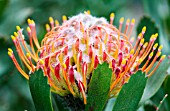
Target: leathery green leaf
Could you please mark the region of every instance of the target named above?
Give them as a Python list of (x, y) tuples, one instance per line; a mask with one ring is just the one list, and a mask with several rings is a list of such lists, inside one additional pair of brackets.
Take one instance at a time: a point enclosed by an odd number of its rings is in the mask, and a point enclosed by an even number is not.
[(32, 96), (35, 107), (37, 111), (53, 111), (51, 100), (51, 96), (50, 87), (47, 83), (47, 76), (46, 78), (43, 74), (43, 71), (41, 70), (36, 71), (33, 75), (32, 73), (29, 81), (29, 83), (30, 91)]
[(95, 69), (92, 75), (88, 91), (87, 100), (87, 105), (85, 107), (85, 111), (103, 111), (105, 105), (107, 100), (108, 100), (108, 96), (110, 88), (110, 83), (112, 74), (112, 70), (109, 68), (109, 64), (104, 62), (103, 64), (99, 64), (97, 68), (98, 69)]
[(131, 76), (129, 82), (123, 85), (123, 86), (116, 100), (112, 111), (136, 111), (137, 109), (138, 104), (141, 98), (146, 84), (147, 78), (146, 78), (144, 73), (141, 72), (143, 71), (139, 71), (137, 72)]
[(168, 58), (165, 58), (156, 71), (150, 78), (148, 78), (146, 86), (142, 97), (139, 105), (141, 105), (150, 98), (158, 91), (161, 86), (167, 75), (167, 71), (169, 66), (169, 62)]

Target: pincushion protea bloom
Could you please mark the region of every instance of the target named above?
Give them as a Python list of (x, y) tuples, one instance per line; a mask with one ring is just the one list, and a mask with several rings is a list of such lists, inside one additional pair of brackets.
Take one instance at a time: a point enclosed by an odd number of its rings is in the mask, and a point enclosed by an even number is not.
[[(155, 71), (165, 57), (165, 55), (162, 56), (156, 66), (152, 68), (154, 64), (161, 54), (162, 45), (157, 49), (159, 43), (154, 43), (158, 35), (159, 34), (153, 34), (150, 38), (150, 42), (145, 42), (144, 35), (147, 27), (143, 27), (143, 28), (137, 39), (134, 44), (131, 38), (131, 35), (135, 20), (127, 19), (124, 30), (122, 29), (124, 18), (120, 19), (119, 27), (112, 25), (114, 20), (114, 13), (111, 13), (110, 18), (110, 24), (103, 18), (98, 18), (91, 16), (88, 11), (83, 14), (81, 14), (71, 17), (68, 21), (66, 16), (63, 16), (63, 22), (60, 26), (58, 20), (54, 21), (52, 17), (49, 18), (50, 24), (46, 24), (46, 28), (47, 32), (40, 44), (37, 39), (36, 30), (35, 24), (33, 20), (28, 19), (28, 26), (27, 30), (30, 42), (30, 50), (27, 46), (22, 33), (23, 29), (17, 26), (17, 32), (14, 32), (14, 36), (11, 36), (13, 41), (15, 45), (19, 56), (25, 65), (30, 71), (30, 73), (34, 73), (35, 70), (42, 69), (45, 76), (47, 76), (52, 91), (62, 96), (64, 96), (71, 93), (74, 97), (78, 97), (83, 99), (85, 105), (86, 103), (86, 95), (90, 78), (94, 71), (97, 67), (97, 65), (102, 63), (107, 62), (112, 70), (112, 78), (110, 88), (110, 97), (116, 96), (120, 90), (123, 84), (127, 82), (133, 73), (134, 74), (136, 71), (141, 70), (146, 73), (146, 75), (150, 77)], [(29, 74), (22, 70), (22, 69), (15, 58), (12, 50), (8, 48), (8, 54), (12, 59), (18, 70), (26, 79), (29, 79)], [(25, 55), (24, 51), (28, 52)], [(34, 49), (36, 46), (37, 50)], [(141, 62), (143, 64), (141, 67)]]

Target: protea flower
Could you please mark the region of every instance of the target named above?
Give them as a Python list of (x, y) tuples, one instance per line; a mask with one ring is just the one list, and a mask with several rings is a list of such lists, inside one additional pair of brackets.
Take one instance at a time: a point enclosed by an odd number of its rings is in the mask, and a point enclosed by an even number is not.
[[(16, 47), (18, 54), (20, 58), (28, 69), (30, 70), (30, 74), (39, 69), (43, 70), (45, 76), (47, 76), (49, 84), (50, 84), (52, 91), (62, 96), (70, 94), (77, 98), (82, 98), (86, 105), (86, 95), (90, 78), (93, 73), (93, 71), (97, 68), (98, 64), (102, 64), (103, 62), (107, 62), (112, 70), (112, 79), (110, 87), (110, 97), (116, 96), (119, 92), (124, 83), (128, 82), (129, 79), (136, 71), (141, 70), (149, 77), (153, 74), (160, 64), (165, 57), (165, 55), (161, 56), (162, 45), (161, 44), (157, 50), (158, 43), (154, 43), (158, 35), (157, 33), (152, 35), (149, 42), (145, 42), (144, 35), (147, 27), (143, 27), (142, 31), (138, 36), (135, 43), (131, 37), (131, 35), (135, 22), (134, 18), (133, 20), (127, 19), (124, 30), (122, 29), (124, 18), (120, 19), (119, 27), (112, 25), (114, 20), (114, 13), (111, 13), (110, 18), (110, 23), (104, 18), (99, 18), (93, 17), (88, 11), (83, 14), (82, 13), (78, 15), (70, 17), (68, 21), (66, 16), (63, 16), (63, 22), (60, 26), (58, 20), (54, 21), (52, 17), (49, 18), (50, 25), (46, 23), (46, 28), (47, 32), (44, 37), (41, 43), (38, 42), (36, 32), (36, 28), (35, 24), (33, 20), (28, 19), (28, 26), (27, 30), (30, 42), (30, 50), (27, 46), (24, 40), (23, 30), (17, 25), (17, 32), (14, 32), (14, 36), (11, 36), (14, 43)], [(8, 51), (9, 56), (11, 57), (19, 72), (27, 79), (29, 79), (29, 75), (21, 68), (14, 56), (13, 52), (10, 48)], [(154, 64), (159, 57), (160, 57), (159, 61), (156, 66), (152, 68)], [(28, 53), (24, 53), (25, 50)]]

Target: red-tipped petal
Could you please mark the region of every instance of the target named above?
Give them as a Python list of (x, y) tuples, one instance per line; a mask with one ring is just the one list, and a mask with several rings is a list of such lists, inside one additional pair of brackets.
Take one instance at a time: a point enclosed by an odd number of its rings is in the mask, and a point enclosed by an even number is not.
[(72, 66), (69, 70), (69, 79), (72, 85), (74, 82), (74, 70)]
[(82, 73), (84, 76), (87, 72), (87, 63), (85, 62), (83, 62), (82, 69)]
[(107, 55), (105, 51), (103, 53), (103, 61), (106, 61), (107, 57)]
[(100, 32), (101, 28), (101, 27), (97, 27), (97, 28)]
[(57, 51), (59, 52), (56, 52), (55, 56), (58, 56), (60, 54), (61, 50)]
[(80, 50), (78, 55), (78, 59), (80, 63), (82, 59), (82, 51)]
[(60, 45), (64, 45), (65, 39), (62, 39), (62, 44)]
[(47, 69), (49, 62), (49, 57), (45, 58), (45, 66)]
[(45, 50), (43, 50), (40, 54), (40, 58), (42, 58)]
[(126, 66), (125, 64), (122, 68), (122, 71), (120, 72), (124, 72), (126, 67)]
[(115, 59), (112, 59), (112, 69), (114, 72), (116, 62)]
[(78, 38), (75, 43), (75, 48), (78, 52), (79, 48), (79, 43), (80, 45), (79, 40)]
[(123, 55), (121, 51), (118, 56), (119, 62), (118, 66), (119, 65), (120, 66), (123, 59)]
[(121, 51), (124, 46), (124, 42), (125, 41), (121, 40), (120, 47)]
[(86, 44), (87, 42), (87, 32), (86, 29), (83, 35), (85, 42)]
[(117, 78), (120, 72), (120, 68), (116, 68), (115, 72), (116, 76)]
[(94, 46), (97, 50), (98, 48), (99, 40), (97, 36), (96, 35), (95, 40)]
[(94, 62), (94, 68), (96, 68), (99, 63), (98, 56), (96, 54)]
[(66, 59), (65, 63), (66, 65), (66, 73), (68, 71), (69, 65), (69, 60), (70, 62), (69, 55)]
[(80, 92), (81, 92), (85, 90), (85, 88), (82, 82), (80, 80), (78, 81), (78, 85)]
[(112, 44), (111, 42), (108, 42), (108, 52), (110, 53), (111, 52)]
[(101, 29), (103, 28), (99, 27), (98, 26), (99, 34), (100, 39), (102, 39), (102, 36), (103, 34)]
[(89, 52), (88, 50), (89, 56), (91, 59), (92, 57), (93, 52), (92, 49), (92, 45), (89, 46)]
[(57, 79), (60, 80), (60, 64), (57, 64), (55, 67), (55, 68), (54, 72)]
[(47, 70), (47, 75), (50, 79), (50, 67), (48, 67)]
[(64, 49), (64, 54), (67, 55), (68, 53), (68, 47), (67, 45)]

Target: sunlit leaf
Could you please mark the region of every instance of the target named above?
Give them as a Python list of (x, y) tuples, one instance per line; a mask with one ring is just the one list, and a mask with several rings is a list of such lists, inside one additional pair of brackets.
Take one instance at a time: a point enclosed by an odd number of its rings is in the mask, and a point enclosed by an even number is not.
[(115, 102), (116, 98), (110, 98), (107, 103), (105, 107), (104, 111), (112, 111), (113, 106)]
[(146, 75), (141, 72), (143, 71), (138, 71), (137, 73), (133, 74), (130, 78), (129, 82), (124, 85), (123, 86), (115, 102), (115, 104), (112, 111), (136, 111), (138, 104), (141, 98), (146, 84), (147, 78), (144, 76)]
[(47, 83), (47, 77), (44, 77), (43, 72), (44, 71), (40, 70), (36, 71), (33, 75), (32, 73), (29, 81), (30, 90), (34, 103), (35, 107), (37, 111), (53, 111), (53, 110), (51, 102), (51, 96), (50, 87)]
[[(167, 101), (169, 105), (170, 103), (170, 87), (169, 89), (170, 81), (170, 75), (168, 75), (165, 80), (164, 83), (163, 87), (165, 91), (166, 94), (168, 94)], [(170, 110), (170, 105), (169, 108)]]
[(103, 109), (105, 105), (108, 98), (109, 91), (110, 87), (110, 83), (112, 74), (112, 70), (109, 68), (109, 64), (108, 64), (104, 62), (104, 63), (100, 65), (100, 63), (95, 71), (93, 72), (89, 87), (87, 97), (87, 105), (85, 107), (85, 111), (103, 111)]
[[(154, 105), (152, 106), (156, 105), (155, 106), (159, 107), (159, 110), (157, 111), (169, 111), (170, 109), (169, 110), (169, 105), (167, 99), (168, 98), (163, 99), (166, 94), (163, 88), (161, 86), (159, 89), (153, 97), (150, 98), (152, 99), (150, 99)], [(159, 102), (162, 101), (162, 103)]]
[(140, 102), (140, 105), (144, 103), (144, 102), (150, 98), (158, 91), (161, 86), (167, 75), (167, 70), (169, 66), (168, 59), (166, 58), (161, 64), (155, 73), (149, 78), (148, 77), (147, 83), (145, 88), (144, 93)]

